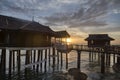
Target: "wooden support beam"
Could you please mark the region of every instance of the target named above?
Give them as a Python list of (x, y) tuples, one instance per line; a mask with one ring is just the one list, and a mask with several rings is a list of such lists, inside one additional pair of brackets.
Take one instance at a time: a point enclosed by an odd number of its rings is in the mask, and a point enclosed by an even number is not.
[[(40, 60), (40, 56), (41, 52), (42, 51), (38, 50), (37, 62), (41, 61)], [(38, 68), (36, 68), (36, 72), (39, 72), (39, 65), (38, 63), (36, 67)]]
[(53, 67), (52, 65), (53, 69), (53, 73), (55, 70), (55, 48), (54, 46), (52, 52), (53, 50)]
[(62, 52), (60, 52), (61, 56), (61, 69), (63, 65), (63, 56)]
[(12, 58), (13, 64), (13, 73), (15, 70), (15, 51), (13, 49), (13, 60)]
[[(43, 59), (43, 50), (41, 50), (40, 60), (42, 61)], [(42, 73), (42, 62), (40, 65), (40, 70)]]
[(11, 49), (9, 52), (9, 77), (11, 80), (12, 68), (12, 53), (13, 53)]
[(2, 49), (2, 50), (1, 54), (2, 52), (1, 56), (1, 60), (0, 73), (2, 75), (0, 75), (3, 80), (5, 80), (6, 72), (6, 49)]
[(105, 73), (105, 53), (101, 53), (101, 73)]
[(77, 68), (81, 70), (80, 68), (81, 64), (81, 51), (78, 50), (77, 53)]
[(47, 70), (47, 48), (45, 51), (45, 61), (46, 59), (44, 66), (45, 73)]
[(57, 50), (57, 69), (59, 69), (59, 52)]
[(17, 53), (17, 63), (18, 69), (18, 73), (20, 73), (21, 63), (20, 54), (20, 50), (18, 50)]
[[(36, 61), (36, 50), (33, 50), (33, 63), (37, 62)], [(35, 65), (33, 65), (33, 70), (35, 70)]]
[(50, 57), (51, 49), (52, 48), (48, 49), (48, 54), (49, 66), (50, 66), (51, 61)]
[(66, 53), (66, 69), (68, 69), (68, 53)]

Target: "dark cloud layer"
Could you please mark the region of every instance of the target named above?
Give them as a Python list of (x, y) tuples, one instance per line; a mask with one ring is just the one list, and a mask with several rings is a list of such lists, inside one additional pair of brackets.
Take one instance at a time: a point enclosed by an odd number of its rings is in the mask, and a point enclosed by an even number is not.
[[(84, 6), (80, 6), (79, 10), (75, 12), (71, 13), (68, 14), (67, 12), (65, 13), (51, 15), (50, 17), (45, 17), (46, 20), (50, 23), (54, 23), (63, 25), (66, 24), (71, 28), (72, 27), (81, 27), (79, 28), (83, 27), (81, 28), (86, 27), (94, 27), (101, 26), (101, 27), (109, 25), (109, 22), (103, 19), (107, 17), (104, 17), (104, 16), (108, 15), (112, 9), (116, 9), (120, 8), (115, 6), (117, 5), (115, 4), (120, 5), (120, 0), (110, 0), (112, 1), (108, 0), (87, 0), (87, 2), (83, 4), (82, 5)], [(110, 8), (109, 10), (110, 6), (114, 7), (110, 10)], [(103, 15), (103, 18), (100, 17), (102, 17)], [(58, 16), (55, 16), (56, 15)], [(64, 24), (63, 23), (64, 21)]]
[(97, 28), (95, 27), (99, 27), (100, 31), (104, 32), (105, 31), (115, 31), (119, 29), (119, 26), (118, 28), (117, 23), (113, 26), (117, 26), (117, 27), (108, 28), (108, 26), (112, 23), (107, 18), (110, 14), (114, 14), (114, 10), (116, 14), (117, 13), (120, 13), (120, 0), (1, 0), (0, 3), (0, 14), (8, 14), (14, 16), (16, 16), (13, 14), (15, 14), (21, 18), (25, 18), (25, 16), (30, 17), (30, 18), (34, 16), (39, 19), (34, 19), (43, 22), (43, 24), (51, 26), (63, 26), (65, 25), (69, 27), (70, 28), (79, 28), (84, 31), (89, 30), (87, 29), (91, 30), (91, 32), (96, 30)]

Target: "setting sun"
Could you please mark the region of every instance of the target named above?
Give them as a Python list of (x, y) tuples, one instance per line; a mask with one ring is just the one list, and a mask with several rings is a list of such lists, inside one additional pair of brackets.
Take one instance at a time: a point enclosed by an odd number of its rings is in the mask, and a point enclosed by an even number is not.
[(70, 43), (71, 41), (71, 39), (69, 38), (67, 38), (67, 43)]

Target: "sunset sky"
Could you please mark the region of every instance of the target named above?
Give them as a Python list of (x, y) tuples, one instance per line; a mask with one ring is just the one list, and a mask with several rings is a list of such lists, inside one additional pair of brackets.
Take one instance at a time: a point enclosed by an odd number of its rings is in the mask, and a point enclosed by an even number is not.
[(89, 34), (110, 34), (108, 35), (115, 39), (115, 41), (113, 41), (113, 44), (120, 44), (120, 0), (0, 0), (0, 14), (15, 17), (30, 20), (32, 20), (34, 16), (34, 20), (42, 24), (50, 26), (52, 29), (57, 31), (62, 30), (67, 30), (71, 36), (72, 40), (72, 42), (77, 43), (83, 44), (86, 43), (84, 40), (88, 35)]

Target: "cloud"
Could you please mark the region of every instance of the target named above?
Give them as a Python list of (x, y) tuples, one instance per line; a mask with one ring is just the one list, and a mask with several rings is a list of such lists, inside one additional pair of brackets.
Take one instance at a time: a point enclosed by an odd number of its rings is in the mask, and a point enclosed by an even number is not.
[[(80, 28), (82, 27), (86, 29), (88, 26), (91, 27), (101, 27), (106, 26), (108, 25), (108, 21), (102, 19), (104, 19), (104, 16), (108, 15), (109, 12), (112, 11), (115, 13), (118, 13), (120, 9), (120, 0), (86, 0), (9, 0), (1, 0), (0, 3), (0, 8), (1, 12), (0, 13), (4, 14), (8, 14), (14, 16), (16, 16), (12, 14), (16, 14), (21, 17), (27, 16), (31, 18), (34, 16), (34, 17), (39, 18), (40, 17), (43, 23), (47, 25), (54, 26), (60, 26), (66, 25), (70, 28), (75, 27)], [(103, 18), (101, 18), (102, 16)], [(36, 19), (38, 20), (40, 19)], [(9, 13), (10, 12), (12, 13)]]
[(58, 23), (58, 24), (62, 22), (66, 23), (70, 23), (68, 24), (71, 28), (71, 26), (75, 26), (73, 27), (81, 25), (84, 26), (90, 26), (88, 25), (93, 26), (103, 26), (108, 24), (104, 22), (102, 24), (102, 21), (98, 22), (99, 21), (90, 21), (92, 18), (92, 20), (100, 17), (101, 16), (105, 15), (107, 12), (107, 7), (108, 3), (107, 0), (92, 0), (95, 1), (89, 4), (87, 3), (90, 1), (88, 0), (88, 2), (87, 2), (82, 5), (86, 4), (87, 8), (86, 8), (83, 6), (80, 7), (79, 10), (72, 13), (67, 12), (65, 13), (59, 13), (61, 14), (55, 13), (54, 15), (47, 17), (45, 17), (46, 20), (51, 23)]
[(107, 23), (103, 21), (99, 21), (89, 20), (84, 22), (79, 23), (81, 22), (76, 22), (70, 25), (69, 27), (89, 27), (87, 26), (92, 27), (105, 26), (107, 25)]

